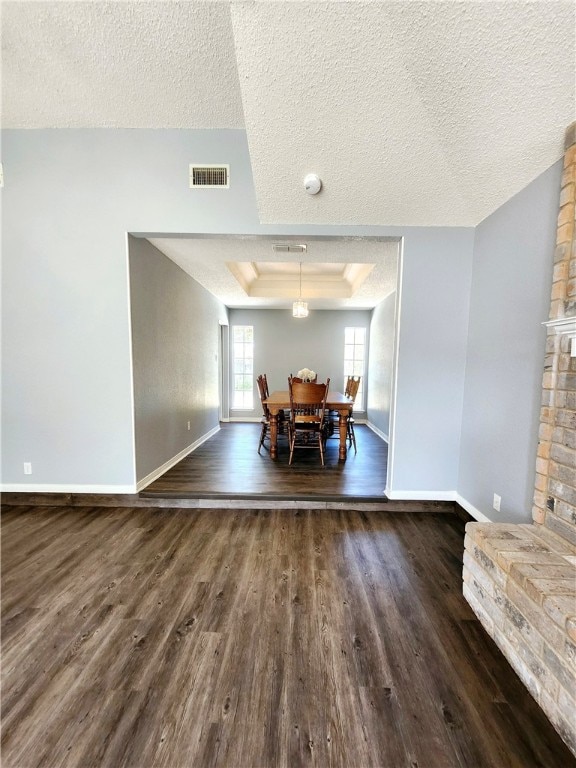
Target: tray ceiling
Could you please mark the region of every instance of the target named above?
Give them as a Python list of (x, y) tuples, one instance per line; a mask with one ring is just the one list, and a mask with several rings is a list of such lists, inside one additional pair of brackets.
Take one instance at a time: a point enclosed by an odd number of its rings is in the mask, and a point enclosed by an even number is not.
[(396, 290), (399, 242), (393, 239), (301, 238), (292, 241), (306, 244), (306, 263), (300, 255), (288, 261), (286, 253), (275, 253), (273, 246), (280, 238), (256, 237), (222, 238), (216, 236), (203, 238), (187, 237), (149, 237), (149, 241), (204, 287), (229, 307), (289, 308), (300, 295), (299, 265), (302, 261), (302, 298), (309, 302), (310, 309), (364, 309), (373, 307)]
[(291, 300), (296, 298), (304, 300), (320, 298), (352, 299), (357, 295), (366, 279), (375, 265), (350, 263), (288, 263), (252, 262), (230, 262), (226, 265), (237, 280), (247, 296), (261, 298), (279, 297)]
[[(83, 127), (166, 128), (240, 128), (247, 135), (261, 223), (474, 226), (562, 156), (563, 131), (574, 118), (574, 1), (551, 2), (395, 2), (2, 2), (2, 106), (4, 128)], [(322, 177), (323, 191), (314, 197), (304, 194), (302, 180), (311, 171)]]

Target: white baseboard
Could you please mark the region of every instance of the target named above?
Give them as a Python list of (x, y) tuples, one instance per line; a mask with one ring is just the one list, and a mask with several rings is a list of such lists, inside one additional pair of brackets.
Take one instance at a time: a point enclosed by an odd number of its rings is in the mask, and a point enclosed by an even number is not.
[(107, 485), (45, 484), (41, 483), (37, 484), (25, 483), (19, 484), (12, 483), (0, 485), (0, 492), (9, 493), (13, 492), (22, 493), (59, 493), (68, 494), (72, 493), (77, 494), (134, 494), (136, 489), (134, 485)]
[(0, 492), (35, 493), (90, 494), (132, 494), (137, 493), (156, 479), (190, 453), (196, 449), (220, 430), (220, 426), (217, 426), (180, 452), (134, 485), (87, 485), (65, 484), (37, 484), (27, 483), (17, 484), (13, 483), (0, 485)]
[(190, 445), (152, 472), (137, 482), (136, 487), (136, 492), (140, 491), (159, 477), (192, 452), (218, 432), (221, 427), (218, 425), (200, 438)]
[(492, 520), (479, 510), (476, 508), (460, 495), (456, 493), (455, 499), (457, 503), (477, 521), (482, 522), (493, 522)]
[(492, 520), (466, 500), (456, 491), (411, 491), (407, 490), (393, 491), (386, 487), (385, 494), (391, 500), (436, 501), (455, 501), (478, 522), (493, 522)]
[(456, 491), (431, 491), (391, 490), (386, 487), (385, 492), (386, 496), (391, 500), (424, 501), (456, 501)]
[(229, 417), (228, 422), (236, 422), (240, 423), (242, 422), (249, 423), (247, 422), (254, 423), (261, 423), (262, 416), (257, 417)]
[[(363, 422), (376, 434), (388, 444), (389, 444), (389, 435), (385, 434), (383, 431), (378, 428), (370, 421), (367, 420)], [(357, 423), (362, 423), (360, 420), (356, 419)]]

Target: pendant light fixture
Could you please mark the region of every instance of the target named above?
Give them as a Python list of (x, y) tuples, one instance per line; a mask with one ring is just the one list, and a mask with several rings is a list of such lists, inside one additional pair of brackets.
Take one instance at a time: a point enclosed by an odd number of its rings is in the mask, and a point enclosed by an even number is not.
[(300, 281), (299, 286), (299, 300), (293, 302), (293, 317), (298, 318), (303, 318), (307, 317), (309, 313), (308, 308), (307, 302), (302, 301), (302, 264), (300, 261), (299, 268)]

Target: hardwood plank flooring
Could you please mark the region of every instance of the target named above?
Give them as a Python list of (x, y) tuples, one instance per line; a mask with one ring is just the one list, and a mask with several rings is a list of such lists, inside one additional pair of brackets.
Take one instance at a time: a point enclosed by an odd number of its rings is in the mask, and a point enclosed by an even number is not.
[(405, 768), (567, 768), (576, 762), (473, 614), (461, 595), (463, 523), (455, 514), (397, 514), (335, 510), (270, 510), (54, 507), (7, 506), (2, 521), (2, 768)]
[(319, 456), (314, 451), (302, 451), (295, 453), (293, 464), (288, 466), (289, 453), (286, 439), (279, 438), (279, 459), (272, 461), (266, 448), (257, 453), (261, 425), (253, 423), (224, 423), (218, 433), (148, 486), (141, 495), (146, 497), (242, 495), (281, 499), (331, 499), (336, 500), (356, 498), (384, 501), (387, 470), (387, 444), (365, 425), (356, 425), (355, 430), (358, 452), (349, 451), (346, 461), (338, 462), (338, 439), (328, 439), (325, 466), (321, 465)]

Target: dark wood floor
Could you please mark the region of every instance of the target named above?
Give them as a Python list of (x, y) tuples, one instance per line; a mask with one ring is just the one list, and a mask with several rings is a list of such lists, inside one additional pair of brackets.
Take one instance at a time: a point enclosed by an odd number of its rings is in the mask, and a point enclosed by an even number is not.
[(214, 436), (145, 489), (142, 496), (195, 496), (242, 495), (276, 499), (345, 499), (360, 498), (384, 501), (387, 466), (387, 444), (366, 426), (358, 424), (355, 429), (358, 452), (348, 451), (347, 461), (338, 461), (338, 439), (328, 439), (324, 468), (316, 451), (300, 451), (295, 453), (292, 465), (288, 465), (289, 453), (286, 438), (279, 438), (279, 458), (272, 462), (267, 449), (263, 448), (259, 456), (257, 452), (261, 425), (253, 423), (228, 423)]
[(455, 514), (398, 514), (334, 510), (223, 510), (8, 506), (2, 514), (2, 768), (207, 768), (216, 766), (234, 768), (490, 768), (574, 767), (576, 762), (466, 604), (460, 591), (464, 525)]

